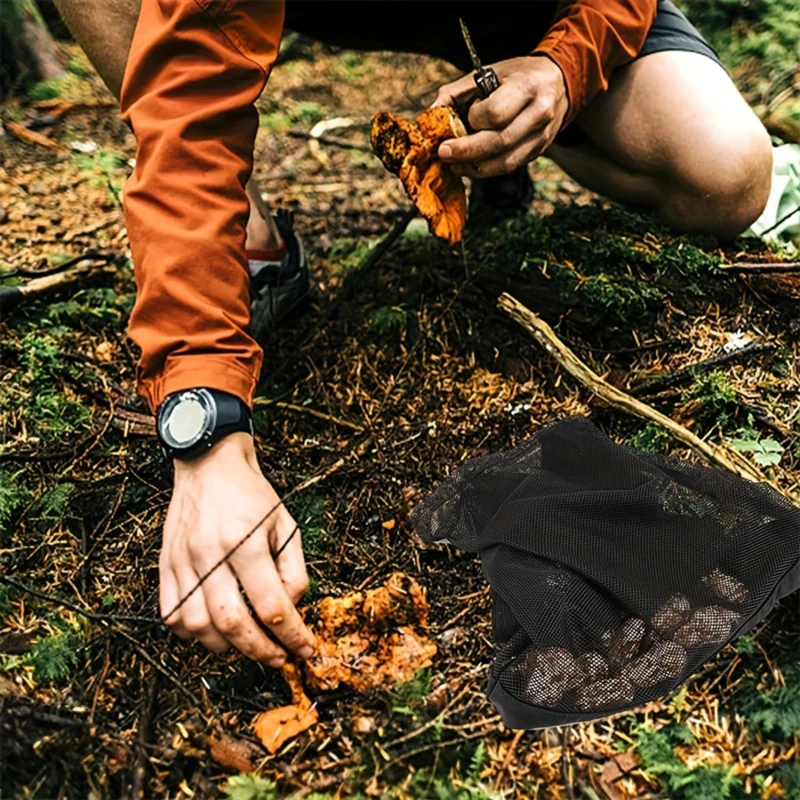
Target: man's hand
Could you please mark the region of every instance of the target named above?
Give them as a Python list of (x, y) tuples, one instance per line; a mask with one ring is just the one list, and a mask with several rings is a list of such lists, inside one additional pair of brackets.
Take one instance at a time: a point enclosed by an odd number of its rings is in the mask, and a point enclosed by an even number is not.
[[(231, 644), (250, 658), (279, 667), (285, 662), (286, 652), (270, 638), (251, 615), (240, 590), (240, 584), (259, 619), (285, 647), (306, 658), (313, 654), (314, 640), (295, 607), (308, 585), (299, 531), (275, 562), (270, 554), (277, 551), (292, 534), (297, 525), (282, 503), (250, 538), (229, 556), (166, 622), (182, 638), (196, 637), (214, 652), (224, 652)], [(175, 462), (174, 490), (164, 527), (160, 563), (160, 605), (162, 615), (169, 614), (209, 570), (236, 547), (249, 532), (280, 500), (259, 469), (251, 436), (243, 433), (228, 435), (201, 457), (189, 462)]]
[(473, 178), (485, 178), (509, 173), (539, 156), (552, 143), (560, 129), (569, 106), (564, 79), (560, 69), (549, 58), (542, 56), (527, 56), (501, 61), (493, 66), (502, 85), (487, 98), (471, 102), (478, 96), (472, 73), (440, 88), (434, 105), (452, 104), (461, 108), (472, 102), (468, 114), (469, 124), (477, 133), (443, 142), (437, 151), (441, 160), (452, 164), (456, 173)]

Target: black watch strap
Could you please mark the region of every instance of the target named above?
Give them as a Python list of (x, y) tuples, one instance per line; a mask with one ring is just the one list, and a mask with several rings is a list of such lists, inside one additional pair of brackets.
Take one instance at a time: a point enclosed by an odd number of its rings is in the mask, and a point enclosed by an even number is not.
[[(226, 436), (236, 432), (245, 432), (253, 436), (253, 427), (250, 409), (239, 397), (216, 389), (196, 388), (176, 392), (168, 396), (161, 405), (157, 417), (157, 429), (165, 457), (186, 460), (196, 458)], [(188, 402), (205, 407), (206, 419), (205, 427), (199, 433), (192, 436), (191, 443), (186, 446), (179, 446), (172, 436), (161, 430), (182, 402)]]
[(250, 410), (246, 404), (238, 397), (218, 390), (208, 390), (214, 399), (217, 407), (217, 416), (215, 429), (213, 434), (215, 442), (227, 435), (236, 432), (248, 432), (251, 436), (253, 433), (252, 418)]

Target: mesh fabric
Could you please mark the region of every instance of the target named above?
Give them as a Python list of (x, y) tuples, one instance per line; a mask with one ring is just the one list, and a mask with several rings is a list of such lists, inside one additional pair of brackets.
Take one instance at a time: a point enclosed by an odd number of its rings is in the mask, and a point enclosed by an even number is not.
[(765, 484), (757, 484), (723, 472), (617, 445), (584, 418), (568, 418), (537, 432), (531, 440), (511, 450), (476, 459), (461, 466), (416, 508), (411, 519), (423, 541), (446, 541), (463, 550), (480, 553), (484, 575), (492, 588), (495, 653), (487, 691), (509, 727), (532, 728), (582, 721), (621, 711), (668, 694), (725, 644), (764, 617), (777, 600), (800, 586), (800, 511)]

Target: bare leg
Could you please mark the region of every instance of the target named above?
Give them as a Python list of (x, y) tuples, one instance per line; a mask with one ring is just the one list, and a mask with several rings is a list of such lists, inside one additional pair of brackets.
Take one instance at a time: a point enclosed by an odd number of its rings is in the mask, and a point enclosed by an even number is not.
[(722, 68), (706, 56), (687, 52), (672, 51), (651, 54), (615, 72), (608, 92), (595, 99), (575, 121), (591, 140), (589, 144), (573, 147), (552, 146), (548, 153), (568, 174), (589, 188), (617, 200), (647, 205), (658, 211), (668, 223), (680, 230), (711, 233), (726, 239), (742, 232), (762, 213), (770, 191), (772, 158), (769, 136)]
[[(111, 92), (118, 98), (142, 0), (54, 0), (62, 17)], [(261, 200), (258, 185), (251, 179), (246, 187), (251, 203), (250, 218), (248, 222), (246, 247), (251, 248), (273, 248), (279, 245), (280, 237), (267, 207)]]

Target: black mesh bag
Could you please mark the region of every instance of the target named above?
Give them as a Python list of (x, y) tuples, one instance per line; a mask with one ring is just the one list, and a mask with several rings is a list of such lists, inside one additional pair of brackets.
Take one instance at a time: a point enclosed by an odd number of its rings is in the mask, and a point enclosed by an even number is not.
[(415, 509), (411, 519), (423, 541), (448, 542), (465, 551), (480, 553), (484, 574), (491, 587), (495, 652), (487, 692), (508, 727), (528, 729), (570, 724), (619, 712), (668, 694), (728, 642), (762, 620), (780, 599), (800, 587), (800, 511), (767, 485), (749, 482), (733, 475), (616, 445), (584, 418), (569, 418), (541, 430), (518, 448), (466, 462)]

